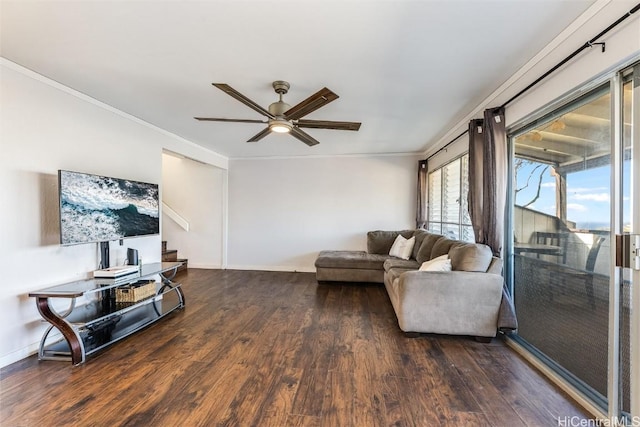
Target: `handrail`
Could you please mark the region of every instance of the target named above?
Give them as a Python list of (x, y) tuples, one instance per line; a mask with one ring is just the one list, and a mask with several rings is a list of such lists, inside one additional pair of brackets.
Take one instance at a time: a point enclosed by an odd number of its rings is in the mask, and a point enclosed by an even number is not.
[(164, 202), (162, 202), (163, 213), (165, 214), (182, 228), (186, 231), (189, 231), (189, 222)]

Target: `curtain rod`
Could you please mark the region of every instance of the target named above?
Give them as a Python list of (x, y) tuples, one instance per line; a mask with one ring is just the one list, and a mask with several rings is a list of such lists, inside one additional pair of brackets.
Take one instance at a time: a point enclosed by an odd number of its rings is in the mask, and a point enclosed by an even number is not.
[(428, 161), (430, 159), (442, 151), (452, 144), (467, 133), (468, 133), (468, 129), (458, 135), (449, 142), (443, 146), (434, 153), (428, 157), (427, 158)]
[[(601, 46), (602, 52), (604, 52), (606, 46), (605, 42), (598, 42), (597, 40), (621, 23), (633, 14), (640, 10), (640, 3), (639, 3), (624, 15), (619, 18), (598, 34), (592, 38), (579, 48), (565, 58), (534, 81), (505, 102), (500, 106), (502, 109), (521, 96), (529, 90), (572, 59), (584, 50), (597, 45)], [(468, 128), (427, 158), (427, 160), (444, 150), (453, 143), (468, 132)]]
[(603, 53), (605, 50), (605, 42), (597, 42), (598, 39), (607, 33), (640, 9), (640, 3), (633, 8), (602, 31), (553, 67), (541, 76), (504, 103), (500, 106), (505, 107), (537, 84), (576, 56), (584, 50), (592, 47), (595, 45), (600, 45)]

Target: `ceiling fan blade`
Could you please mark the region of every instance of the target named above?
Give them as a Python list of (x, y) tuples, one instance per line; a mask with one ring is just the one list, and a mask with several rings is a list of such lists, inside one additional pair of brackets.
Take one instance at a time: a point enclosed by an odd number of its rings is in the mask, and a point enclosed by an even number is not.
[(319, 141), (318, 141), (305, 132), (298, 128), (297, 127), (293, 127), (290, 132), (291, 135), (303, 142), (309, 146), (313, 146), (319, 144)]
[(316, 110), (334, 100), (338, 98), (338, 95), (325, 87), (316, 93), (284, 112), (284, 116), (289, 120), (293, 120), (298, 119)]
[(269, 127), (267, 127), (261, 131), (248, 140), (247, 142), (256, 142), (265, 137), (271, 133), (271, 131)]
[(271, 113), (256, 103), (239, 92), (232, 88), (228, 85), (223, 83), (212, 83), (212, 85), (216, 87), (249, 107), (263, 115), (272, 119), (276, 118)]
[(328, 121), (324, 120), (317, 120), (301, 119), (297, 121), (297, 126), (301, 128), (309, 128), (326, 129), (343, 130), (358, 131), (362, 123), (356, 122)]
[(234, 119), (220, 118), (198, 117), (194, 117), (194, 119), (201, 121), (208, 121), (229, 122), (250, 123), (266, 123), (266, 122), (262, 120), (246, 119)]

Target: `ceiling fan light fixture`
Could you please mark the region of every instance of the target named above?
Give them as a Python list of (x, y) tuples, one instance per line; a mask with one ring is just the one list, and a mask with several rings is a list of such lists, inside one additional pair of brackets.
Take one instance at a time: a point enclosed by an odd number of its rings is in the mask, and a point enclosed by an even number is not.
[(271, 120), (269, 123), (269, 128), (272, 132), (281, 133), (288, 133), (291, 131), (292, 127), (291, 123), (285, 120), (279, 119), (274, 119), (276, 120)]

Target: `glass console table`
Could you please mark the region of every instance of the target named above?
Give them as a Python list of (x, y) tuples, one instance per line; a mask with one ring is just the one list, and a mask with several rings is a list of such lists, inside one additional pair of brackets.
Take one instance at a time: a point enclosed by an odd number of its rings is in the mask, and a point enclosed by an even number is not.
[[(98, 278), (76, 281), (51, 287), (30, 293), (29, 297), (35, 297), (38, 310), (44, 319), (50, 323), (40, 342), (38, 356), (40, 360), (69, 360), (75, 365), (86, 362), (86, 357), (160, 319), (175, 310), (184, 308), (185, 300), (181, 285), (172, 281), (181, 262), (163, 262), (143, 265), (138, 273), (114, 279), (106, 279)], [(118, 303), (115, 298), (116, 288), (148, 278), (160, 275), (161, 283), (155, 283), (156, 289), (155, 295), (139, 301), (130, 303)], [(55, 309), (63, 298), (68, 300), (68, 306), (63, 312)], [(61, 335), (49, 336), (55, 328)]]

